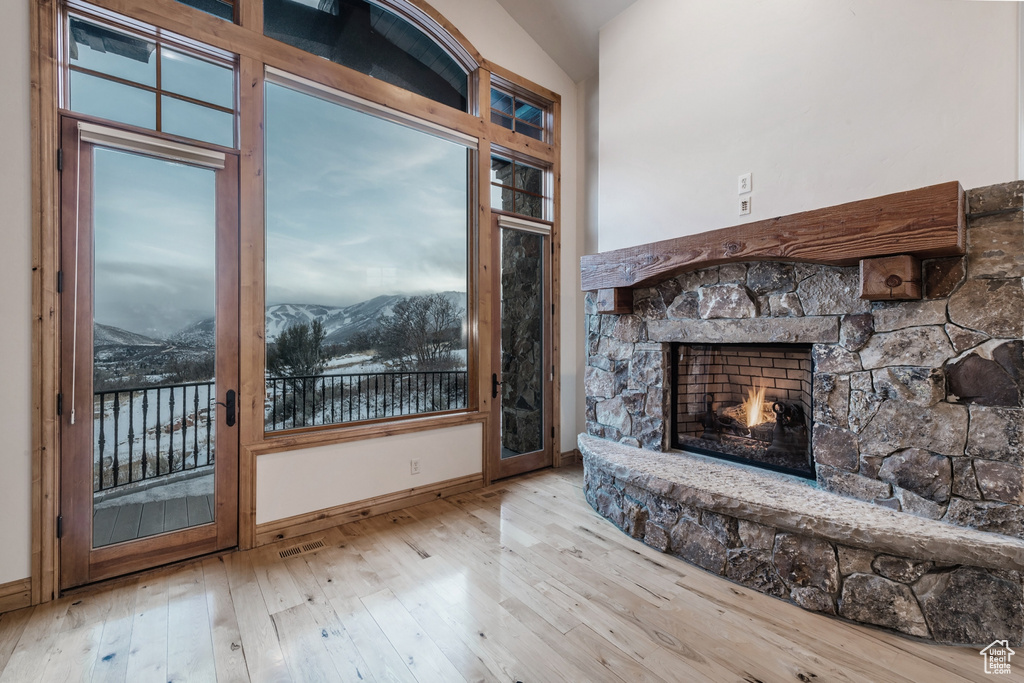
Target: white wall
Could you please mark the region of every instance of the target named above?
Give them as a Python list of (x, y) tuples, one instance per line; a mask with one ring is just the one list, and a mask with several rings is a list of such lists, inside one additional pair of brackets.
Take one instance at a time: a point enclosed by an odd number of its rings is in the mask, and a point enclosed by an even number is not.
[[(968, 188), (1015, 179), (1017, 171), (1017, 3), (950, 0), (790, 0), (783, 2), (752, 2), (748, 0), (640, 0), (604, 28), (600, 37), (600, 247), (602, 251), (954, 180)], [(741, 218), (737, 212), (737, 175), (753, 172), (752, 215)]]
[[(367, 442), (354, 442), (260, 456), (258, 460), (257, 524), (328, 508), (346, 502), (357, 501), (479, 473), (482, 468), (483, 427), (475, 423), (451, 428), (378, 438)], [(414, 458), (419, 460), (421, 472), (411, 475), (410, 460)]]
[(0, 264), (0, 371), (0, 528), (0, 584), (26, 578), (30, 576), (31, 517), (31, 212), (29, 70), (29, 2), (0, 2), (0, 93), (0, 152)]

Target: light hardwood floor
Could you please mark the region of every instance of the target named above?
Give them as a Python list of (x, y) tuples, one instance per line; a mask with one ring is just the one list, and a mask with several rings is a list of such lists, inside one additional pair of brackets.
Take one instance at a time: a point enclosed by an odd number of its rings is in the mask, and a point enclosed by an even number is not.
[[(512, 479), (484, 490), (361, 521), (288, 542), (161, 570), (0, 616), (0, 683), (35, 681), (247, 681), (574, 681), (732, 681), (753, 683), (851, 681), (934, 683), (986, 679), (977, 651), (926, 644), (817, 615), (720, 579), (632, 540), (595, 514), (582, 497), (582, 469), (575, 467)], [(326, 546), (282, 559), (280, 551), (319, 540)]]

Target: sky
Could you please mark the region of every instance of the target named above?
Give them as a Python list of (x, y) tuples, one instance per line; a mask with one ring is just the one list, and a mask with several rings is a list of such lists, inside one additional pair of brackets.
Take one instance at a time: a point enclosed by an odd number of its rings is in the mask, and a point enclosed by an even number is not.
[[(274, 84), (266, 84), (266, 305), (282, 303), (345, 306), (381, 296), (468, 290), (469, 153), (464, 146)], [(98, 149), (95, 157), (96, 321), (155, 338), (167, 338), (188, 325), (214, 315), (215, 217), (214, 172), (114, 150)], [(155, 98), (141, 90), (76, 73), (72, 84), (72, 108), (151, 128), (155, 121)], [(92, 50), (83, 42), (74, 63), (146, 84), (156, 84), (152, 45), (141, 45), (139, 55), (150, 55), (147, 63), (117, 53)], [(181, 70), (184, 92), (217, 101), (231, 79), (224, 82), (222, 70), (167, 53), (165, 85), (173, 85), (173, 76)], [(230, 144), (230, 127), (225, 139), (217, 141)], [(214, 137), (225, 138), (219, 127)]]
[[(279, 86), (267, 84), (267, 241), (266, 248), (267, 304), (298, 303), (343, 306), (390, 294), (409, 295), (467, 289), (467, 231), (468, 153), (460, 145)], [(96, 321), (155, 338), (166, 338), (190, 324), (214, 315), (214, 172), (118, 151), (98, 149), (95, 156)]]
[(266, 177), (267, 233), (266, 256), (267, 306), (286, 302), (346, 306), (383, 295), (467, 290), (468, 153), (464, 146), (273, 84), (266, 85)]
[(215, 307), (215, 176), (214, 171), (113, 150), (98, 148), (94, 156), (94, 207), (95, 321), (156, 338), (165, 338), (192, 323), (214, 315)]

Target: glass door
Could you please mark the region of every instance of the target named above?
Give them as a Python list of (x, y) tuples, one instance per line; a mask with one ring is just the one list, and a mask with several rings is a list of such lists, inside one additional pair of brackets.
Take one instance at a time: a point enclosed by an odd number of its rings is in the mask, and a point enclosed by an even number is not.
[(552, 465), (551, 415), (553, 372), (551, 337), (550, 260), (550, 225), (545, 222), (524, 219), (495, 212), (493, 225), (499, 268), (499, 281), (494, 288), (498, 297), (496, 309), (499, 313), (500, 335), (495, 349), (494, 366), (500, 370), (492, 376), (493, 409), (500, 428), (490, 450), (489, 479), (498, 479)]
[(61, 423), (61, 588), (71, 587), (229, 547), (237, 544), (237, 429), (235, 415), (238, 366), (238, 275), (237, 158), (230, 154), (68, 119), (62, 123), (61, 340), (61, 382), (59, 411)]

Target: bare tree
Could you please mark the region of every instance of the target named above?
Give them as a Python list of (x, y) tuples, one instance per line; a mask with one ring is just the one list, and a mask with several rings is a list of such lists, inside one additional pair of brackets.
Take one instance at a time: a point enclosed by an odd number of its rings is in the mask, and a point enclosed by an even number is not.
[(456, 364), (455, 351), (462, 346), (462, 331), (464, 311), (441, 293), (410, 297), (396, 303), (390, 315), (381, 315), (378, 320), (375, 343), (380, 359), (405, 369), (410, 366), (420, 370), (435, 370), (450, 369)]

